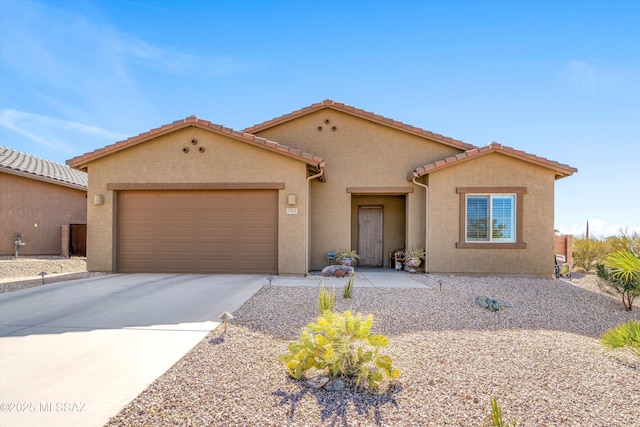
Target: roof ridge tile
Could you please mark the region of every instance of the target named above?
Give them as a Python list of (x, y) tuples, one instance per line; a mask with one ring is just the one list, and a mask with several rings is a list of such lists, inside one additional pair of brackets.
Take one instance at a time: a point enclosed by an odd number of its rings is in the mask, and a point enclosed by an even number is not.
[(82, 189), (86, 189), (87, 185), (87, 173), (75, 170), (65, 165), (35, 156), (4, 146), (0, 146), (0, 169), (18, 172), (27, 176), (33, 176), (35, 180), (39, 177), (58, 182), (62, 185), (69, 185), (75, 188)]
[(207, 120), (202, 120), (195, 116), (189, 116), (182, 120), (177, 120), (172, 122), (117, 142), (73, 158), (67, 161), (68, 165), (74, 167), (83, 167), (86, 163), (114, 152), (156, 137), (162, 134), (172, 132), (188, 126), (196, 126), (219, 133), (227, 134), (229, 136), (245, 142), (257, 145), (263, 148), (292, 156), (308, 163), (324, 163), (322, 157), (311, 155), (308, 157), (302, 157), (301, 151), (287, 146), (247, 132), (225, 127), (221, 125), (213, 123)]
[(318, 110), (322, 108), (331, 108), (353, 114), (366, 119), (374, 120), (392, 127), (412, 132), (421, 136), (464, 150), (475, 148), (475, 146), (453, 138), (425, 130), (424, 129), (382, 116), (378, 114), (328, 99), (324, 99), (322, 102), (313, 104), (254, 125), (244, 129), (245, 132), (254, 133), (290, 120), (295, 118)]
[(428, 171), (439, 169), (462, 162), (474, 156), (482, 155), (494, 152), (498, 152), (527, 161), (541, 165), (541, 166), (556, 170), (556, 175), (563, 177), (572, 175), (577, 169), (565, 164), (554, 161), (503, 145), (493, 141), (485, 146), (472, 149), (459, 154), (416, 167), (410, 177), (417, 177), (426, 175)]

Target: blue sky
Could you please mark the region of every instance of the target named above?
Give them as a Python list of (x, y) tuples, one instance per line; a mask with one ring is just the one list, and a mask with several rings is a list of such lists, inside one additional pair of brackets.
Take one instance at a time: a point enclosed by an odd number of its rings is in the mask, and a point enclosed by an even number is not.
[(639, 172), (640, 166), (640, 1), (243, 1), (58, 0), (54, 1), (0, 0), (0, 144), (61, 163), (75, 156), (193, 114), (238, 130), (329, 98), (479, 146), (493, 141), (579, 168), (579, 173), (556, 182), (556, 228), (565, 233), (582, 234), (588, 220), (591, 234), (614, 235), (622, 228), (640, 232)]

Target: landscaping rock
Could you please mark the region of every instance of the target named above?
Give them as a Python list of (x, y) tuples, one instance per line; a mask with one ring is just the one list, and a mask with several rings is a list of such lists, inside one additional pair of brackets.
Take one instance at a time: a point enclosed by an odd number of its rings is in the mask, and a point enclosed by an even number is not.
[(345, 386), (343, 381), (340, 379), (334, 379), (326, 384), (324, 388), (328, 391), (339, 391), (343, 390)]
[(313, 388), (318, 389), (322, 387), (328, 383), (330, 379), (326, 376), (321, 376), (321, 375), (309, 379), (305, 382)]
[(322, 276), (329, 276), (344, 277), (349, 273), (354, 271), (354, 268), (350, 266), (336, 265), (332, 265), (325, 267), (322, 271)]

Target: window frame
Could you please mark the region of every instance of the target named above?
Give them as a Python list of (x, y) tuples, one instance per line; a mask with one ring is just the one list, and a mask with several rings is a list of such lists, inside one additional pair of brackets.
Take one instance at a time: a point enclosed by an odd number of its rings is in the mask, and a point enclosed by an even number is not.
[[(523, 198), (527, 191), (526, 187), (459, 187), (455, 189), (459, 196), (459, 239), (456, 244), (456, 248), (467, 249), (522, 249), (526, 248), (526, 244), (523, 240), (523, 225), (524, 219)], [(515, 242), (473, 241), (467, 241), (466, 238), (467, 231), (466, 227), (467, 223), (467, 195), (504, 195), (506, 194), (515, 195)], [(492, 234), (491, 229), (488, 233)], [(492, 200), (490, 196), (490, 205)]]

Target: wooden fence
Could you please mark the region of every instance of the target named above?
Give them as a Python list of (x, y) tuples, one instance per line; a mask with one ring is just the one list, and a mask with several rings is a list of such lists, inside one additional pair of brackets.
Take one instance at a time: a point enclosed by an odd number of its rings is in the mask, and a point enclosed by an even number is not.
[(573, 266), (572, 245), (573, 235), (554, 235), (554, 253), (556, 254), (565, 256), (568, 263)]

